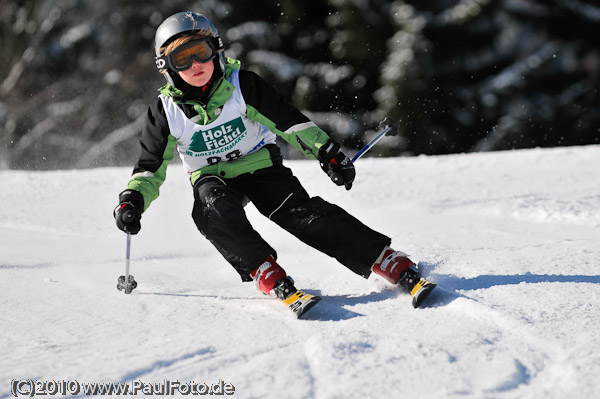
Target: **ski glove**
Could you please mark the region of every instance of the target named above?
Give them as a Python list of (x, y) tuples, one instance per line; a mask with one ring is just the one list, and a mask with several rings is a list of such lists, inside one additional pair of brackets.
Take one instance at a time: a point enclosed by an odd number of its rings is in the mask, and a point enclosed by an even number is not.
[(113, 213), (118, 228), (123, 231), (135, 235), (140, 231), (141, 227), (140, 221), (144, 206), (144, 202), (142, 194), (135, 190), (131, 190), (127, 189), (119, 194), (119, 204), (115, 209)]
[(340, 145), (336, 142), (330, 139), (326, 144), (322, 146), (319, 150), (318, 158), (322, 169), (331, 179), (337, 186), (345, 185), (346, 190), (350, 190), (356, 174), (354, 166), (352, 162), (340, 149)]

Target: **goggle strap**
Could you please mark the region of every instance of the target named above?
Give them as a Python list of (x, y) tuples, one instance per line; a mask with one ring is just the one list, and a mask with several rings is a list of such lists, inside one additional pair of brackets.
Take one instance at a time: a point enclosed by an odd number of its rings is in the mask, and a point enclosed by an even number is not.
[(164, 56), (159, 56), (155, 57), (155, 60), (156, 66), (161, 73), (163, 73), (168, 66), (168, 61), (167, 56), (162, 55)]

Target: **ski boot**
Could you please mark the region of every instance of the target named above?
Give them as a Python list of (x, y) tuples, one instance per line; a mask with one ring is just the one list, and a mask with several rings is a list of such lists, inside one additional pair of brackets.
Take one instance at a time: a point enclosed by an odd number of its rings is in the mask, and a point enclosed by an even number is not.
[(375, 273), (391, 283), (397, 285), (404, 291), (411, 294), (413, 307), (417, 308), (436, 286), (436, 284), (422, 278), (417, 266), (408, 257), (408, 255), (400, 251), (395, 251), (387, 246), (370, 269)]
[(266, 295), (272, 295), (272, 291), (278, 280), (285, 278), (287, 275), (284, 269), (277, 264), (273, 256), (269, 255), (260, 266), (250, 273), (250, 275), (254, 280), (257, 289), (262, 293)]
[(322, 299), (320, 297), (305, 293), (295, 288), (293, 279), (278, 265), (273, 257), (269, 256), (261, 265), (250, 274), (254, 280), (258, 290), (264, 294), (275, 297), (285, 304), (292, 313), (298, 318), (303, 315), (318, 302)]

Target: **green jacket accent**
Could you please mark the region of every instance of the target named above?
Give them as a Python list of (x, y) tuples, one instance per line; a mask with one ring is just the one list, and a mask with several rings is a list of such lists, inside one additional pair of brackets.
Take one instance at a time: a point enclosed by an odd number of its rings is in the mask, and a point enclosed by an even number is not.
[(159, 189), (165, 180), (166, 176), (167, 166), (170, 164), (174, 157), (176, 145), (176, 138), (169, 134), (167, 145), (163, 154), (163, 162), (156, 172), (147, 176), (143, 174), (134, 175), (129, 182), (127, 188), (139, 191), (142, 195), (144, 199), (144, 211), (148, 208), (151, 202), (158, 198), (159, 194)]
[(329, 140), (329, 136), (322, 130), (314, 124), (301, 130), (295, 131), (288, 134), (277, 129), (275, 123), (266, 117), (255, 108), (248, 104), (247, 105), (247, 117), (262, 124), (274, 133), (281, 137), (287, 142), (302, 152), (308, 159), (317, 159), (319, 150)]
[(205, 175), (216, 175), (225, 178), (234, 178), (246, 173), (252, 173), (257, 170), (273, 166), (274, 164), (268, 149), (263, 147), (258, 151), (256, 152), (236, 160), (226, 162), (222, 162), (204, 167), (192, 173), (191, 178), (192, 185), (194, 185), (199, 178)]

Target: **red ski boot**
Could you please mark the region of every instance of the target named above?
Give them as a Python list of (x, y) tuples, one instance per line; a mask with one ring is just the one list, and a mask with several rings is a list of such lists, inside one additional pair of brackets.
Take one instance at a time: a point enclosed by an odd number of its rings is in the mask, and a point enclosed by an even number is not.
[[(386, 247), (371, 268), (373, 272), (382, 277), (389, 282), (393, 284), (398, 284), (402, 277), (406, 277), (404, 272), (416, 265), (408, 258), (408, 255), (400, 251), (395, 251), (388, 247)], [(418, 278), (418, 272), (415, 271)]]
[(418, 268), (408, 257), (405, 253), (386, 247), (371, 268), (373, 272), (382, 277), (390, 283), (399, 285), (402, 289), (411, 294), (413, 307), (418, 307), (422, 302), (437, 285), (422, 278), (421, 277)]
[(272, 256), (268, 256), (266, 260), (256, 269), (250, 275), (254, 280), (259, 291), (266, 295), (269, 295), (280, 299), (297, 318), (301, 317), (322, 298), (297, 290), (294, 286), (294, 282), (276, 262)]
[(273, 257), (270, 254), (261, 265), (249, 275), (254, 279), (257, 289), (264, 294), (267, 295), (277, 296), (273, 289), (278, 281), (287, 277), (285, 270), (278, 265)]

